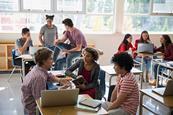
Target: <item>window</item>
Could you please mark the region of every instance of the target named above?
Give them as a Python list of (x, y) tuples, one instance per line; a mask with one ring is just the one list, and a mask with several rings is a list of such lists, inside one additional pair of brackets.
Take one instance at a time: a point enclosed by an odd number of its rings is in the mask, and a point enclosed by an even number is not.
[(49, 0), (23, 0), (23, 5), (22, 3), (23, 9), (24, 10), (28, 10), (35, 11), (33, 10), (46, 11), (50, 11), (51, 9), (51, 1)]
[[(46, 20), (45, 15), (48, 14), (54, 14), (55, 18), (53, 23), (58, 27), (58, 32), (61, 33), (65, 30), (63, 23), (62, 25), (62, 20), (66, 18), (70, 18), (73, 20), (75, 27), (79, 28), (81, 30), (86, 33), (113, 33), (114, 17), (114, 9), (115, 11), (114, 2), (116, 0), (1, 0), (0, 4), (4, 1), (10, 1), (11, 4), (16, 1), (17, 4), (19, 3), (17, 1), (21, 1), (21, 11), (18, 5), (17, 9), (20, 11), (14, 12), (0, 12), (0, 31), (3, 32), (16, 32), (20, 33), (22, 28), (26, 27), (30, 28), (31, 32), (35, 32), (37, 33), (39, 32), (41, 27), (46, 23)], [(3, 11), (7, 9), (3, 8), (2, 8)], [(60, 12), (63, 11), (63, 13)]]
[(18, 5), (18, 0), (0, 0), (0, 11), (18, 11), (19, 10)]
[(84, 7), (84, 0), (57, 0), (57, 11), (64, 12), (75, 12), (79, 13), (80, 12), (84, 12), (85, 8)]
[(173, 13), (173, 0), (153, 0), (153, 13)]
[[(156, 15), (151, 15), (150, 12), (151, 9), (150, 8), (151, 4), (150, 6), (151, 1), (149, 0), (137, 0), (137, 2), (134, 0), (126, 0), (124, 6), (125, 4), (124, 9), (125, 9), (124, 11), (123, 32), (128, 33), (126, 32), (135, 33), (140, 33), (144, 30), (146, 30), (150, 32), (151, 33), (169, 33), (173, 32), (173, 26), (172, 28), (171, 23), (173, 23), (173, 18), (172, 16)], [(161, 0), (159, 1), (163, 1), (165, 0)], [(137, 6), (139, 7), (134, 7)]]
[(86, 1), (87, 3), (86, 7), (87, 6), (86, 10), (87, 8), (87, 13), (94, 14), (104, 14), (102, 13), (107, 14), (113, 14), (114, 10), (114, 3), (115, 5), (114, 0), (88, 0)]

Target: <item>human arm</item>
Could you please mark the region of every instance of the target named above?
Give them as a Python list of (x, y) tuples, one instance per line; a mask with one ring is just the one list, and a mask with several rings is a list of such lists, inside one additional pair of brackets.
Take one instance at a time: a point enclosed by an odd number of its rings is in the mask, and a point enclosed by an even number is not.
[(82, 63), (82, 59), (80, 60), (79, 60), (76, 62), (65, 71), (65, 75), (68, 76), (72, 77), (74, 79), (78, 78), (76, 77), (78, 76), (74, 74), (73, 71), (77, 69), (77, 67), (78, 69), (81, 63)]
[(43, 36), (45, 32), (44, 27), (45, 26), (43, 26), (40, 31), (39, 36), (39, 40), (43, 47), (44, 43), (44, 36)]
[(31, 39), (31, 37), (29, 35), (26, 39), (26, 40), (23, 46), (22, 45), (19, 39), (16, 41), (17, 50), (18, 50), (20, 54), (22, 54), (26, 51), (30, 44), (31, 42), (32, 44)]

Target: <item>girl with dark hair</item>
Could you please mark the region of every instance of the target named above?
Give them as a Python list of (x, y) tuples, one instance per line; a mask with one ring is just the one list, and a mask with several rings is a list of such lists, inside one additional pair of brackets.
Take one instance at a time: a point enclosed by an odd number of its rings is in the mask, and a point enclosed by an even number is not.
[(132, 41), (132, 35), (130, 34), (126, 34), (124, 37), (124, 39), (120, 45), (118, 49), (118, 53), (123, 52), (125, 52), (128, 51), (131, 47), (132, 53), (135, 49), (131, 43)]
[[(160, 39), (161, 46), (159, 48), (155, 49), (155, 52), (160, 52), (164, 54), (162, 56), (163, 62), (165, 62), (165, 63), (169, 61), (173, 61), (173, 45), (171, 40), (169, 36), (170, 35), (165, 35), (165, 34), (161, 36)], [(154, 80), (151, 82), (149, 83), (152, 85), (156, 85), (156, 81), (157, 73), (158, 64), (154, 64), (153, 67), (154, 71), (153, 69), (154, 73), (153, 72), (154, 76)], [(159, 71), (165, 70), (164, 69), (164, 67), (160, 67)]]
[[(135, 43), (135, 49), (137, 52), (138, 44), (139, 43), (145, 43), (150, 44), (151, 43), (150, 39), (149, 34), (147, 31), (143, 31), (140, 36), (140, 39), (136, 40)], [(143, 67), (144, 65), (143, 69), (144, 67), (146, 74), (146, 80), (148, 83), (149, 77), (148, 73), (149, 74), (150, 73), (151, 63), (151, 58), (147, 56), (145, 57), (144, 58), (144, 62)], [(134, 53), (134, 57), (137, 62), (142, 62), (142, 59), (140, 55), (137, 56), (137, 53)]]
[[(100, 95), (97, 94), (100, 94), (99, 90), (98, 79), (100, 70), (100, 66), (95, 62), (97, 61), (99, 56), (98, 55), (97, 51), (95, 49), (91, 48), (85, 48), (83, 51), (83, 59), (81, 59), (67, 69), (65, 73), (66, 75), (75, 79), (79, 76), (82, 75), (86, 82), (82, 84), (77, 85), (76, 87), (80, 89), (80, 94), (87, 94), (91, 96), (93, 98), (95, 98), (100, 99)], [(77, 75), (73, 74), (73, 71), (77, 70), (78, 68), (78, 73)]]

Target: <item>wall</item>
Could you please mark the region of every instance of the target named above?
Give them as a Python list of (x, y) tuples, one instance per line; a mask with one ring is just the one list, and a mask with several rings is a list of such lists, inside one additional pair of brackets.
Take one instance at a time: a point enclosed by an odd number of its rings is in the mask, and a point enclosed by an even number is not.
[[(100, 35), (85, 35), (88, 43), (92, 43), (95, 44), (96, 48), (98, 48), (102, 50), (103, 50), (104, 54), (105, 55), (101, 56), (99, 61), (101, 65), (109, 64), (110, 62), (111, 56), (117, 51), (118, 47), (122, 40), (124, 36), (123, 34), (117, 33), (118, 34)], [(21, 34), (13, 33), (0, 33), (0, 42), (3, 41), (14, 41), (21, 36), (19, 35)], [(157, 46), (159, 46), (160, 45), (159, 38), (160, 35), (150, 35), (150, 37), (153, 43)], [(39, 43), (38, 38), (38, 34), (31, 34), (33, 42), (34, 45), (38, 45)], [(140, 36), (138, 35), (134, 35), (133, 34), (134, 38), (133, 40), (138, 38)], [(173, 35), (171, 35), (172, 41), (173, 39)]]

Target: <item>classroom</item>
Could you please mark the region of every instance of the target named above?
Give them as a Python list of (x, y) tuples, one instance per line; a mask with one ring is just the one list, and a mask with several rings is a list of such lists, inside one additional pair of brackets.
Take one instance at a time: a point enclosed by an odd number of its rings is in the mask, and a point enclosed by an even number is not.
[(0, 0), (0, 115), (173, 115), (173, 25), (173, 0)]

